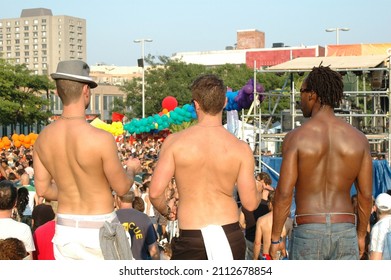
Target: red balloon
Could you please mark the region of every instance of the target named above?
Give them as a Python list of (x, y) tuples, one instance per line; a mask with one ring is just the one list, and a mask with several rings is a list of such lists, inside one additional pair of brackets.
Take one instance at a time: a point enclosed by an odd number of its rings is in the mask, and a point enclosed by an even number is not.
[(162, 107), (163, 109), (167, 109), (169, 111), (173, 110), (178, 106), (178, 102), (175, 97), (171, 96), (168, 96), (164, 98), (162, 102)]

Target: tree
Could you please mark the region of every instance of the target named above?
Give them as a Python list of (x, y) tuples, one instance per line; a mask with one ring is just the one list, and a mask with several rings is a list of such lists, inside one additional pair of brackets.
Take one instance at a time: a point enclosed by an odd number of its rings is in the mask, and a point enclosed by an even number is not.
[[(154, 56), (148, 55), (144, 60), (151, 66), (145, 70), (145, 113), (147, 117), (162, 111), (161, 101), (168, 96), (172, 96), (176, 98), (178, 102), (178, 106), (182, 106), (191, 102), (191, 93), (189, 87), (195, 78), (202, 74), (212, 73), (217, 75), (223, 79), (226, 86), (232, 88), (234, 92), (240, 90), (250, 79), (254, 78), (254, 70), (249, 68), (245, 64), (239, 65), (228, 64), (212, 67), (208, 67), (196, 64), (189, 64), (163, 56), (156, 59)], [(119, 99), (115, 100), (114, 110), (126, 115), (129, 120), (141, 117), (142, 106), (141, 101), (141, 79), (138, 78), (126, 83), (121, 89), (126, 93), (125, 101)], [(272, 73), (257, 73), (256, 78), (258, 83), (262, 84), (266, 90), (277, 88), (282, 86), (285, 78)], [(266, 110), (271, 106), (265, 101), (261, 108)], [(289, 106), (289, 97), (280, 104)], [(274, 101), (273, 97), (269, 97), (264, 100), (270, 101)], [(276, 114), (282, 109), (279, 106)]]
[[(33, 75), (31, 71), (27, 69), (26, 65), (12, 64), (0, 58), (0, 123), (3, 125), (30, 124), (46, 124), (49, 116), (51, 115), (48, 109), (49, 103), (48, 99), (50, 92), (50, 90), (54, 88), (54, 85), (47, 76), (43, 76)], [(47, 110), (42, 109), (47, 108)]]

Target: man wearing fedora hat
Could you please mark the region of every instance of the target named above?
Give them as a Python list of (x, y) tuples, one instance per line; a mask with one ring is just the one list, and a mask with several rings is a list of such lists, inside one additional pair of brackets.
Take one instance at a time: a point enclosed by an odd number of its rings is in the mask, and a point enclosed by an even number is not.
[(113, 221), (116, 217), (114, 210), (113, 190), (118, 196), (126, 194), (134, 182), (134, 177), (141, 169), (139, 160), (131, 158), (126, 162), (126, 171), (122, 166), (117, 155), (117, 148), (114, 138), (110, 133), (95, 127), (86, 122), (85, 109), (90, 105), (91, 89), (98, 86), (89, 75), (89, 66), (81, 60), (60, 61), (56, 72), (50, 75), (56, 81), (57, 93), (63, 104), (63, 111), (60, 118), (46, 127), (40, 134), (34, 146), (34, 158), (35, 184), (38, 195), (50, 200), (58, 200), (57, 218), (54, 239), (53, 237), (55, 259), (103, 259), (99, 238), (99, 230), (106, 221)]

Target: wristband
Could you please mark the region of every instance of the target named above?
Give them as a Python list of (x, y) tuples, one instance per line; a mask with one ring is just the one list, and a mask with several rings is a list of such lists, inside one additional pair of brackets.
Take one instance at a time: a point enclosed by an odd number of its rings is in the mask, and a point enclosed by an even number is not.
[(271, 240), (271, 244), (272, 244), (276, 245), (281, 243), (282, 241), (282, 237), (279, 237), (281, 238), (277, 241), (275, 241)]

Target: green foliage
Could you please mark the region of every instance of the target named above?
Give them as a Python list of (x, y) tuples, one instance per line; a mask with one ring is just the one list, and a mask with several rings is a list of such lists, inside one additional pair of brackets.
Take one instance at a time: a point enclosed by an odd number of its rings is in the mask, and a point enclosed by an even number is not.
[(41, 109), (48, 108), (48, 100), (50, 90), (54, 88), (54, 85), (47, 76), (40, 76), (34, 75), (29, 71), (25, 65), (14, 65), (0, 58), (0, 123), (3, 125), (7, 125), (20, 123), (29, 124), (45, 124), (51, 114), (49, 112)]

